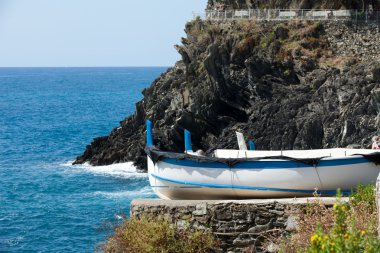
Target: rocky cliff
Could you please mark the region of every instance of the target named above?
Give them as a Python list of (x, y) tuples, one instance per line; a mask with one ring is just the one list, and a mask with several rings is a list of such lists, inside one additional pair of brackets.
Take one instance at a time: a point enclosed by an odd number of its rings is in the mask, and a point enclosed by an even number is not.
[(208, 3), (207, 9), (243, 9), (247, 8), (256, 9), (260, 8), (261, 9), (267, 8), (268, 9), (342, 9), (375, 9), (379, 8), (379, 4), (380, 4), (378, 0), (321, 0), (317, 1), (313, 0), (209, 0)]
[(192, 132), (194, 149), (210, 151), (215, 148), (236, 148), (235, 130), (243, 131), (245, 136), (254, 140), (258, 149), (308, 149), (342, 147), (354, 144), (361, 147), (368, 147), (372, 136), (380, 132), (380, 33), (377, 25), (328, 22), (324, 23), (300, 22), (264, 22), (244, 21), (224, 23), (214, 23), (200, 20), (196, 20), (185, 25), (187, 37), (182, 39), (182, 45), (175, 46), (183, 59), (153, 82), (151, 86), (143, 91), (144, 98), (136, 104), (136, 112), (122, 121), (120, 127), (115, 128), (109, 136), (96, 138), (75, 163), (89, 162), (94, 165), (101, 165), (132, 160), (142, 171), (147, 167), (143, 149), (145, 144), (145, 120), (149, 119), (153, 121), (156, 145), (165, 150), (183, 151), (183, 132), (185, 128)]

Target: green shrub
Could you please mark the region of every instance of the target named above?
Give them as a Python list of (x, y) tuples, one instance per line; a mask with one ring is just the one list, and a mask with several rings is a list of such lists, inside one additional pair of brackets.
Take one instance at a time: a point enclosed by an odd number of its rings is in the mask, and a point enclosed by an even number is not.
[(179, 228), (170, 224), (169, 222), (161, 219), (133, 218), (128, 220), (126, 219), (122, 225), (115, 230), (115, 234), (110, 237), (102, 248), (105, 253), (127, 252), (152, 253), (198, 253), (209, 252), (214, 246), (215, 242), (211, 233), (206, 231), (195, 231), (188, 228)]
[(261, 40), (260, 45), (262, 48), (266, 48), (275, 40), (276, 36), (274, 32), (273, 31), (267, 34), (263, 34), (263, 36)]
[(350, 205), (354, 206), (358, 206), (361, 203), (366, 203), (374, 212), (376, 205), (376, 199), (375, 186), (373, 185), (366, 185), (360, 184), (356, 187), (355, 191), (352, 191), (350, 197)]
[(286, 69), (283, 74), (285, 77), (290, 77), (292, 73), (293, 72), (289, 69)]
[(238, 53), (238, 54), (243, 55), (249, 54), (251, 50), (255, 47), (255, 38), (251, 36), (249, 37), (243, 38), (243, 39), (239, 41), (235, 47), (235, 48)]
[[(316, 233), (311, 236), (310, 241), (311, 245), (305, 250), (310, 253), (328, 253), (333, 252), (356, 253), (360, 252), (371, 253), (376, 253), (380, 252), (380, 241), (377, 239), (375, 227), (376, 220), (373, 215), (375, 199), (374, 186), (370, 185), (369, 186), (359, 185), (355, 193), (351, 194), (349, 203), (345, 203), (341, 201), (341, 197), (338, 195), (337, 200), (333, 207), (334, 223), (332, 229), (328, 232), (323, 232), (321, 228), (318, 228)], [(365, 218), (359, 217), (365, 215)]]
[(319, 200), (308, 205), (304, 212), (300, 213), (298, 219), (298, 230), (289, 237), (280, 238), (278, 244), (282, 246), (280, 252), (285, 253), (301, 252), (316, 253), (329, 253), (333, 252), (348, 253), (374, 253), (380, 252), (380, 242), (377, 238), (377, 214), (376, 210), (375, 185), (358, 185), (356, 189), (350, 194), (348, 202), (344, 202), (341, 197), (340, 193), (338, 193), (336, 202), (332, 208), (327, 207)]

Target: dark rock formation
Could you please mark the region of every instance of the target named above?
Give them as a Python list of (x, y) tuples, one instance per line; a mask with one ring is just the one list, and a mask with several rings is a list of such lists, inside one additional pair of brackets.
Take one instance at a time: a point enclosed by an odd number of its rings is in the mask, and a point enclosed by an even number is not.
[[(100, 165), (133, 160), (140, 169), (147, 168), (143, 149), (145, 144), (145, 119), (151, 119), (154, 124), (155, 143), (162, 149), (174, 151), (183, 151), (183, 132), (185, 128), (192, 132), (194, 149), (201, 149), (209, 151), (215, 148), (237, 148), (235, 137), (235, 130), (243, 131), (245, 136), (254, 140), (258, 149), (308, 149), (342, 147), (352, 144), (368, 147), (372, 136), (380, 131), (380, 82), (379, 65), (374, 59), (379, 59), (380, 51), (372, 51), (372, 57), (360, 59), (351, 51), (344, 55), (334, 53), (339, 45), (329, 38), (335, 29), (329, 29), (329, 24), (292, 22), (286, 23), (244, 21), (228, 23), (211, 23), (198, 20), (188, 23), (186, 27), (187, 37), (182, 40), (182, 46), (175, 46), (183, 59), (163, 74), (148, 88), (143, 91), (144, 99), (137, 103), (135, 113), (121, 122), (121, 128), (115, 128), (109, 136), (97, 138), (86, 149), (83, 155), (77, 158), (76, 163), (88, 161), (94, 165)], [(341, 30), (353, 34), (358, 28), (348, 24), (340, 23)], [(344, 42), (356, 45), (355, 41)]]

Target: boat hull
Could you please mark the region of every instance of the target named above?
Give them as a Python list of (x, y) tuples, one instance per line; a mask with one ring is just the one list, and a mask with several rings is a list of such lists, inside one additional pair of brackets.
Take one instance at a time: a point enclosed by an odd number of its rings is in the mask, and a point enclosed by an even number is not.
[(344, 193), (348, 193), (359, 183), (365, 184), (374, 183), (380, 171), (380, 166), (369, 161), (360, 155), (341, 158), (322, 158), (317, 165), (309, 165), (301, 162), (278, 159), (241, 162), (233, 166), (215, 162), (197, 162), (185, 159), (165, 158), (159, 160), (154, 163), (148, 155), (148, 170), (150, 183), (155, 193), (160, 197), (164, 199), (236, 199), (304, 197), (319, 194), (327, 196), (336, 194), (338, 187)]

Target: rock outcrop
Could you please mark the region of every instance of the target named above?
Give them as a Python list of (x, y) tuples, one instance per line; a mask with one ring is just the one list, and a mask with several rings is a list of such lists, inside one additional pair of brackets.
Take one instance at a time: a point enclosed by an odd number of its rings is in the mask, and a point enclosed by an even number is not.
[(183, 59), (153, 82), (151, 86), (143, 91), (144, 98), (136, 104), (136, 112), (122, 121), (120, 127), (115, 128), (109, 136), (97, 138), (87, 147), (83, 155), (77, 158), (76, 163), (89, 162), (94, 165), (101, 165), (132, 160), (143, 171), (146, 167), (146, 158), (143, 150), (145, 143), (145, 120), (150, 119), (154, 124), (154, 132), (156, 145), (164, 150), (183, 151), (183, 132), (185, 128), (192, 132), (194, 149), (202, 149), (209, 152), (216, 148), (237, 148), (235, 137), (235, 130), (242, 131), (246, 137), (254, 140), (258, 149), (309, 149), (343, 147), (353, 144), (358, 147), (368, 147), (372, 136), (380, 132), (380, 65), (378, 61), (380, 54), (379, 42), (370, 45), (371, 50), (367, 52), (362, 51), (362, 42), (371, 43), (366, 34), (372, 38), (380, 38), (380, 33), (376, 25), (343, 23), (281, 22), (264, 22), (244, 21), (224, 23), (214, 23), (200, 20), (196, 20), (185, 25), (187, 37), (182, 39), (182, 45), (176, 46)]

